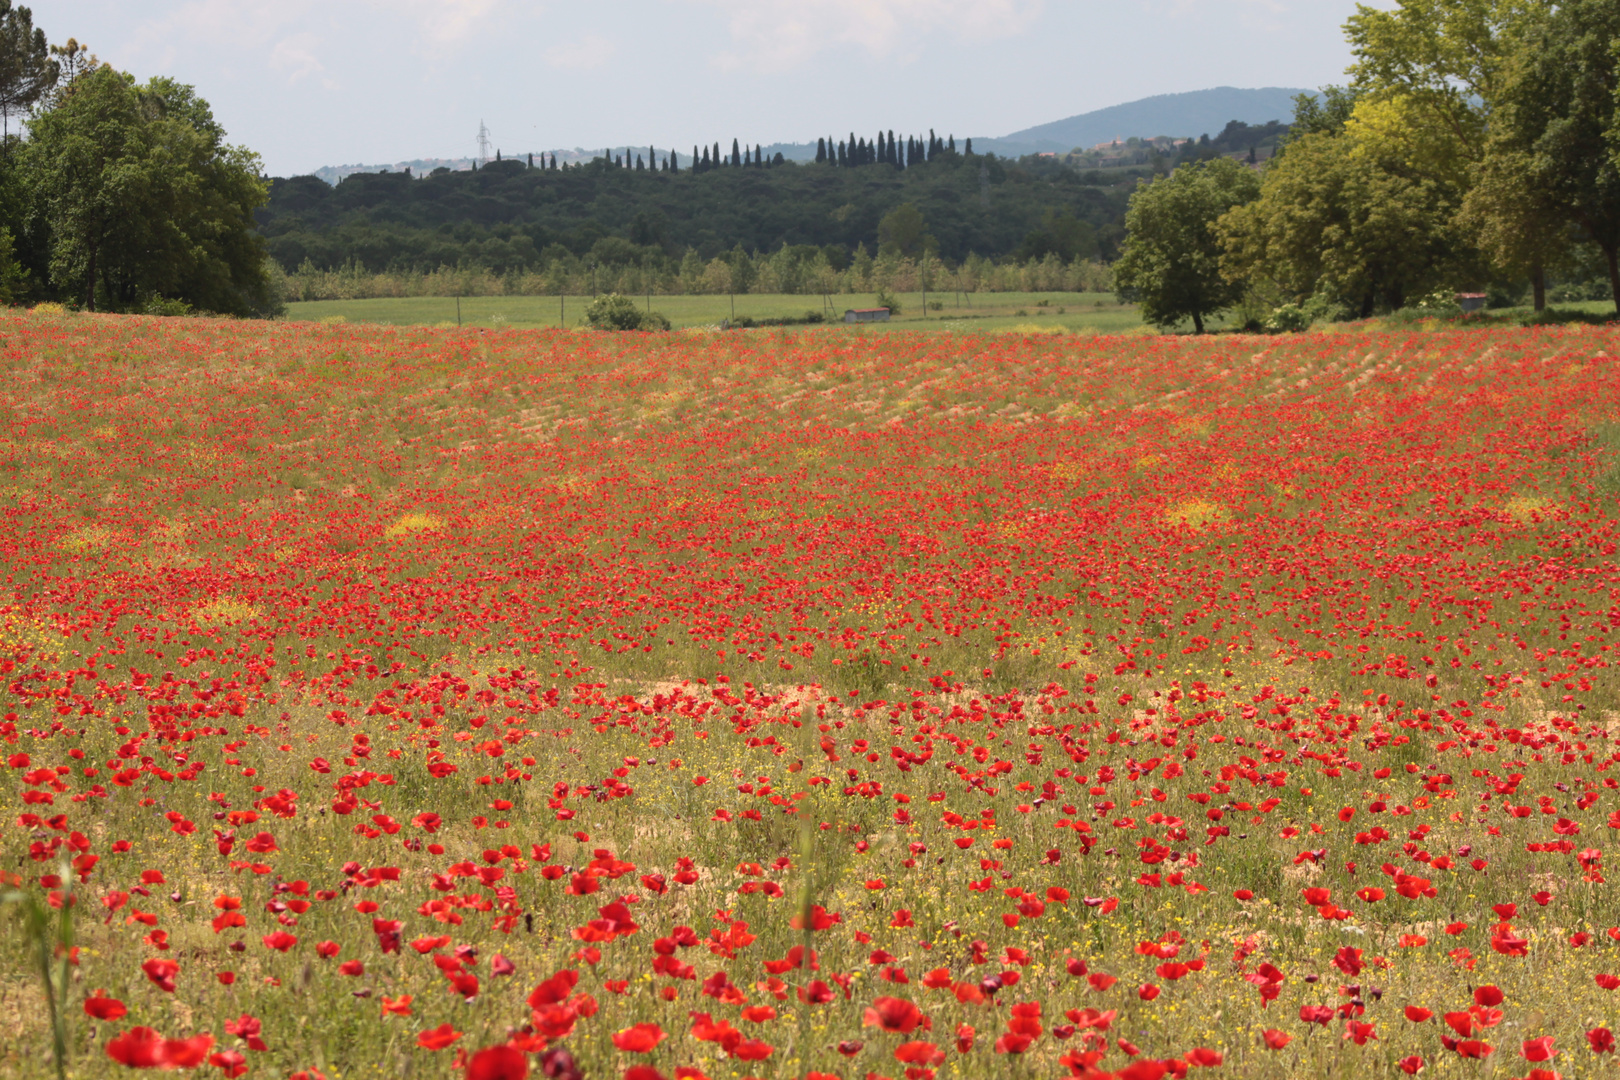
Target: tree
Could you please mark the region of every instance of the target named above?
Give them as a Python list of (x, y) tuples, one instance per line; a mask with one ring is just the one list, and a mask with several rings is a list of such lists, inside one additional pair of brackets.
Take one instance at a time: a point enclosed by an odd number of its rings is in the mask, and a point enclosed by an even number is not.
[(816, 164), (822, 164), (826, 162), (827, 158), (826, 140), (818, 136), (815, 160)]
[(905, 257), (918, 258), (926, 251), (938, 249), (937, 241), (927, 230), (926, 222), (921, 212), (910, 202), (902, 204), (882, 218), (878, 226), (879, 254), (897, 254)]
[(1620, 118), (1614, 83), (1620, 72), (1614, 44), (1620, 37), (1620, 6), (1609, 0), (1568, 0), (1525, 27), (1516, 40), (1504, 72), (1481, 169), (1479, 193), (1469, 200), (1468, 210), (1483, 225), (1485, 238), (1502, 256), (1534, 257), (1536, 244), (1558, 245), (1567, 238), (1594, 245), (1603, 255), (1616, 308), (1620, 312)]
[(0, 124), (0, 136), (9, 153), (9, 120), (15, 115), (26, 115), (57, 82), (59, 67), (52, 59), (43, 30), (33, 27), (31, 11), (26, 7), (12, 7), (11, 0), (0, 0)]
[(208, 105), (190, 87), (162, 78), (140, 87), (127, 75), (104, 66), (83, 72), (32, 121), (20, 161), (35, 216), (50, 236), (50, 279), (59, 288), (92, 311), (100, 304), (116, 309), (160, 299), (182, 301), (198, 308), (228, 314), (262, 314), (276, 307), (265, 271), (266, 247), (254, 227), (253, 212), (268, 199), (256, 154), (228, 144)]
[(1366, 318), (1379, 306), (1398, 309), (1410, 299), (1444, 285), (1453, 274), (1478, 272), (1466, 265), (1468, 248), (1453, 225), (1455, 194), (1436, 181), (1405, 174), (1348, 135), (1315, 132), (1295, 141), (1268, 166), (1256, 201), (1234, 209), (1221, 220), (1216, 230), (1223, 247), (1222, 266), (1229, 282), (1269, 286), (1291, 302), (1301, 302), (1321, 293)]
[(1354, 103), (1347, 129), (1382, 158), (1398, 158), (1403, 170), (1455, 190), (1451, 202), (1461, 236), (1470, 238), (1503, 269), (1530, 277), (1538, 310), (1545, 305), (1545, 268), (1566, 258), (1568, 231), (1551, 227), (1513, 194), (1516, 153), (1506, 145), (1490, 146), (1493, 110), (1501, 103), (1514, 56), (1532, 27), (1544, 21), (1550, 6), (1544, 0), (1401, 0), (1393, 10), (1360, 9), (1345, 25), (1356, 61), (1351, 70), (1360, 100)]
[(1094, 258), (1097, 254), (1097, 237), (1095, 228), (1075, 217), (1072, 212), (1048, 209), (1043, 217), (1040, 228), (1028, 232), (1014, 255), (1020, 261), (1038, 260), (1054, 253), (1066, 263), (1082, 258)]
[(731, 153), (730, 164), (734, 167), (739, 167), (743, 164), (739, 148), (738, 140), (734, 137)]
[(1149, 183), (1141, 182), (1131, 197), (1126, 216), (1127, 237), (1121, 257), (1115, 265), (1115, 280), (1122, 299), (1134, 297), (1140, 302), (1144, 319), (1165, 329), (1191, 317), (1196, 333), (1204, 333), (1204, 319), (1238, 303), (1244, 292), (1243, 284), (1224, 277), (1221, 271), (1221, 248), (1215, 229), (1216, 220), (1232, 208), (1253, 200), (1259, 193), (1259, 180), (1250, 169), (1223, 157), (1213, 161), (1182, 166), (1169, 175)]

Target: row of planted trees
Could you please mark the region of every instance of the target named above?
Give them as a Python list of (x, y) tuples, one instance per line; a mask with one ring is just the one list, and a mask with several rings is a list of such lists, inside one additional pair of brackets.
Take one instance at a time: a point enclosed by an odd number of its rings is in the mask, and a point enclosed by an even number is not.
[(916, 258), (887, 252), (873, 257), (860, 247), (848, 266), (838, 270), (822, 251), (811, 253), (785, 246), (774, 253), (751, 253), (739, 249), (704, 261), (690, 249), (682, 259), (650, 257), (639, 263), (604, 264), (577, 257), (558, 258), (539, 269), (500, 273), (481, 267), (444, 267), (428, 272), (370, 271), (355, 261), (333, 270), (318, 269), (307, 261), (290, 275), (271, 265), (278, 289), (286, 302), (439, 296), (648, 294), (665, 295), (779, 294), (834, 295), (883, 291), (996, 292), (1107, 292), (1113, 289), (1111, 270), (1103, 263), (1080, 260), (1066, 262), (1055, 254), (1022, 262), (992, 260), (973, 255), (954, 267), (932, 257)]

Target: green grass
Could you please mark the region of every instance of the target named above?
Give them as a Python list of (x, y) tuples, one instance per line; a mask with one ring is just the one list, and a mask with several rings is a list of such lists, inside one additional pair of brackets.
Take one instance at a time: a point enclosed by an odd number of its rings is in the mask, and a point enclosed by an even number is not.
[[(867, 330), (893, 329), (971, 331), (1034, 328), (1056, 331), (1124, 332), (1142, 326), (1138, 310), (1106, 293), (929, 293), (929, 303), (941, 303), (940, 310), (924, 310), (921, 292), (899, 294), (903, 315), (887, 324), (863, 324)], [(733, 316), (761, 319), (803, 316), (807, 311), (829, 310), (829, 328), (847, 328), (841, 320), (845, 309), (875, 306), (872, 294), (833, 296), (830, 311), (817, 295), (749, 294), (743, 295), (652, 296), (651, 308), (664, 313), (676, 328), (715, 325)], [(303, 322), (341, 317), (347, 321), (399, 325), (457, 325), (456, 298), (424, 297), (302, 302), (288, 305), (288, 317)], [(460, 299), (460, 321), (464, 326), (534, 328), (581, 325), (589, 297), (570, 296), (561, 304), (556, 296), (497, 296)]]

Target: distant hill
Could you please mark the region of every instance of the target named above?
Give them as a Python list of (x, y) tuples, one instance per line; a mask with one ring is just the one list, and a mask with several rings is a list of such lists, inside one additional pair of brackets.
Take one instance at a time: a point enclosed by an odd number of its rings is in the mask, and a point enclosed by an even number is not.
[[(974, 150), (1010, 157), (1047, 152), (1063, 153), (1117, 138), (1167, 136), (1184, 137), (1219, 134), (1231, 120), (1258, 125), (1273, 120), (1289, 121), (1293, 115), (1293, 96), (1314, 91), (1283, 88), (1246, 89), (1223, 87), (1206, 90), (1154, 96), (1033, 127), (998, 138), (973, 136)], [(312, 173), (332, 185), (354, 173), (402, 172), (408, 167), (419, 177), (438, 167), (467, 172), (473, 166), (471, 157), (450, 159), (420, 159), (385, 165), (326, 166)], [(813, 141), (805, 143), (774, 143), (762, 147), (768, 158), (780, 152), (787, 161), (813, 161), (816, 147)], [(560, 163), (582, 163), (604, 153), (625, 153), (625, 146), (604, 150), (576, 148), (535, 151), (536, 156), (556, 155)], [(691, 151), (689, 147), (676, 147), (684, 166)], [(514, 160), (525, 160), (527, 151), (505, 155)], [(628, 147), (631, 153), (645, 153), (646, 147)], [(832, 131), (833, 139), (846, 137), (846, 132)], [(871, 132), (856, 131), (858, 137), (871, 137)], [(937, 133), (944, 138), (948, 131), (942, 127)]]
[(1159, 136), (1190, 137), (1219, 133), (1231, 119), (1257, 125), (1272, 120), (1289, 121), (1293, 115), (1293, 97), (1314, 91), (1285, 88), (1246, 89), (1221, 87), (1207, 90), (1154, 96), (1018, 131), (998, 138), (974, 138), (974, 150), (1015, 157), (1025, 154), (1047, 152), (1063, 153), (1118, 138)]

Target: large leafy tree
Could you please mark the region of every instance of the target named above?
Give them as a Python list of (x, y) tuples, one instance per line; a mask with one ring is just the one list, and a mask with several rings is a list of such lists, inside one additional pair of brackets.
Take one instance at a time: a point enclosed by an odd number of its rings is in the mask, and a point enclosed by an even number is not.
[(1236, 305), (1243, 297), (1244, 285), (1222, 274), (1220, 242), (1215, 230), (1216, 221), (1233, 208), (1257, 198), (1261, 182), (1253, 170), (1228, 158), (1185, 165), (1150, 183), (1141, 183), (1131, 198), (1126, 217), (1127, 236), (1122, 255), (1115, 265), (1115, 281), (1123, 299), (1138, 300), (1145, 320), (1166, 329), (1190, 318), (1197, 333), (1203, 333), (1205, 319)]
[(50, 279), (64, 294), (88, 307), (126, 308), (159, 298), (183, 301), (201, 309), (242, 316), (262, 312), (273, 304), (264, 267), (264, 246), (253, 227), (252, 212), (267, 199), (257, 157), (248, 151), (228, 145), (207, 104), (189, 87), (160, 78), (138, 87), (132, 77), (104, 66), (81, 72), (31, 123), (23, 164), (33, 210), (50, 243)]
[(1616, 306), (1620, 312), (1620, 123), (1616, 93), (1620, 70), (1620, 5), (1611, 0), (1566, 0), (1521, 30), (1504, 71), (1476, 191), (1468, 206), (1504, 255), (1535, 256), (1538, 245), (1556, 245), (1568, 239), (1595, 245), (1605, 261)]
[(1552, 5), (1546, 0), (1400, 0), (1388, 11), (1361, 6), (1345, 27), (1356, 61), (1351, 70), (1358, 99), (1346, 129), (1381, 159), (1394, 162), (1404, 175), (1424, 178), (1443, 190), (1457, 226), (1455, 242), (1474, 245), (1501, 271), (1529, 277), (1538, 309), (1544, 306), (1546, 271), (1568, 261), (1570, 231), (1552, 226), (1522, 190), (1520, 154), (1492, 139), (1494, 111), (1502, 104), (1528, 32), (1544, 23)]
[(1267, 169), (1258, 199), (1227, 214), (1215, 227), (1224, 247), (1222, 265), (1230, 281), (1267, 285), (1293, 302), (1320, 294), (1365, 317), (1380, 307), (1393, 309), (1446, 282), (1460, 246), (1450, 222), (1454, 209), (1443, 184), (1395, 168), (1349, 135), (1315, 132), (1295, 141)]

